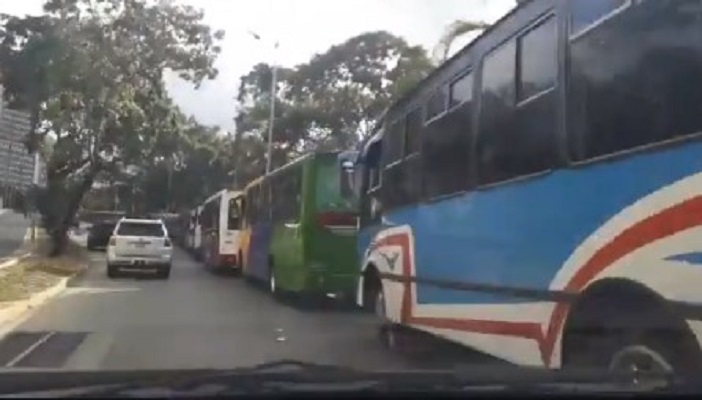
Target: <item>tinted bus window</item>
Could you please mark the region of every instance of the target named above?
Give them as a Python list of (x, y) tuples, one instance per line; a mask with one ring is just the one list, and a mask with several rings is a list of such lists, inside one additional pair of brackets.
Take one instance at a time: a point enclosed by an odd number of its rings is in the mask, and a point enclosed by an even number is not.
[(271, 177), (271, 183), (273, 211), (273, 220), (277, 222), (288, 222), (292, 220), (298, 220), (301, 207), (302, 185), (302, 170), (303, 164), (301, 163), (284, 170)]
[(427, 103), (426, 108), (426, 120), (428, 121), (434, 118), (446, 110), (446, 94), (444, 88), (440, 88), (436, 93), (432, 95)]
[(452, 108), (464, 102), (472, 100), (473, 82), (473, 76), (470, 72), (465, 74), (459, 78), (450, 85), (449, 107)]
[(527, 33), (519, 39), (519, 75), (518, 92), (519, 100), (523, 100), (551, 88), (555, 85), (557, 74), (557, 26), (555, 17), (550, 17)]
[(389, 165), (403, 157), (404, 139), (404, 121), (398, 120), (391, 125), (384, 138), (383, 153), (384, 165)]
[(578, 34), (587, 28), (617, 9), (629, 3), (630, 0), (573, 0), (571, 3), (571, 22), (570, 26), (572, 35)]
[(482, 71), (483, 77), (481, 99), (482, 103), (480, 119), (480, 130), (478, 134), (478, 175), (481, 183), (492, 183), (515, 176), (512, 153), (515, 149), (515, 144), (509, 133), (515, 131), (514, 122), (515, 81), (516, 65), (516, 46), (514, 40), (510, 40), (485, 57)]
[(405, 145), (406, 143), (405, 155), (409, 155), (418, 152), (420, 147), (420, 136), (422, 127), (421, 112), (421, 108), (416, 108), (406, 116), (406, 120)]

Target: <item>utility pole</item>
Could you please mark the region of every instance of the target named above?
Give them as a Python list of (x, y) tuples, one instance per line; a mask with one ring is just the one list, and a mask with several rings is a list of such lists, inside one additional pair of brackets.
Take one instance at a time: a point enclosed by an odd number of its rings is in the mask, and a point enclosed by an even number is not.
[[(270, 111), (268, 127), (267, 149), (266, 174), (270, 172), (272, 164), (272, 139), (274, 127), (275, 109), (277, 78), (277, 67), (275, 61), (275, 55), (271, 61), (271, 78), (270, 101)], [(257, 40), (261, 41), (261, 36), (254, 32), (250, 31), (248, 32)], [(276, 41), (273, 48), (274, 53), (278, 49), (279, 43)]]
[[(267, 153), (266, 174), (270, 173), (272, 162), (272, 141), (274, 125), (275, 113), (276, 90), (277, 80), (277, 67), (272, 63), (272, 73), (270, 99), (270, 107), (269, 126), (267, 148)], [(277, 48), (277, 42), (276, 45)]]
[(32, 226), (31, 233), (31, 238), (34, 242), (37, 238), (37, 218), (38, 208), (37, 199), (39, 184), (40, 177), (41, 159), (39, 152), (35, 150), (34, 155), (34, 166), (32, 182), (33, 193), (33, 197), (31, 200), (31, 222)]
[(166, 208), (165, 212), (170, 212), (170, 208), (172, 197), (172, 184), (173, 166), (173, 162), (172, 158), (169, 158), (167, 165), (167, 177), (167, 185), (168, 189), (167, 191)]

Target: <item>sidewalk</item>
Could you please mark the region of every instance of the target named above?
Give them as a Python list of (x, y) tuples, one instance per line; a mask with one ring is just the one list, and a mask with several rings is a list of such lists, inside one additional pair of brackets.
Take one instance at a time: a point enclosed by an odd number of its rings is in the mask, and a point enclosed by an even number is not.
[(66, 278), (73, 276), (87, 267), (87, 258), (85, 250), (79, 245), (71, 243), (67, 249), (65, 254), (58, 257), (47, 257), (51, 246), (51, 242), (48, 236), (40, 230), (37, 235), (37, 240), (29, 243), (26, 249), (27, 253), (15, 262), (0, 269), (0, 303), (26, 299), (35, 294), (54, 286)]
[(23, 246), (28, 238), (27, 234), (31, 225), (31, 221), (27, 219), (21, 214), (16, 213), (11, 210), (4, 209), (0, 217), (0, 263), (1, 263), (17, 256)]
[(31, 246), (30, 252), (20, 260), (0, 270), (0, 336), (2, 336), (2, 329), (8, 326), (7, 324), (21, 317), (62, 292), (71, 280), (78, 277), (87, 270), (88, 262), (87, 252), (78, 244), (71, 242), (65, 254), (59, 257), (47, 258), (48, 251), (51, 244), (47, 235), (40, 230), (36, 242), (30, 242)]

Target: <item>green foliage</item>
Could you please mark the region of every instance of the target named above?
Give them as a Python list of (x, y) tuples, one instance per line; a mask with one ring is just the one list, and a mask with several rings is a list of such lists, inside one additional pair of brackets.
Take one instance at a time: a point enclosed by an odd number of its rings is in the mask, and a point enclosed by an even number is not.
[[(85, 195), (96, 180), (111, 183), (106, 189), (83, 202), (86, 206), (113, 207), (115, 194), (121, 210), (174, 211), (190, 208), (214, 192), (228, 186), (239, 187), (264, 172), (271, 93), (271, 66), (260, 63), (241, 79), (237, 101), (236, 133), (224, 135), (217, 127), (206, 127), (183, 115), (167, 93), (163, 83), (164, 72), (171, 71), (196, 85), (217, 75), (213, 63), (219, 51), (217, 43), (222, 36), (202, 23), (202, 12), (173, 1), (103, 0), (48, 0), (40, 17), (0, 17), (0, 69), (10, 102), (31, 111), (33, 124), (27, 143), (30, 151), (40, 151), (48, 158), (48, 190), (36, 195), (44, 200), (41, 206), (44, 220), (55, 241), (57, 252), (61, 252), (65, 233)], [(388, 33), (381, 31), (361, 34), (331, 48), (294, 68), (277, 68), (273, 166), (279, 166), (312, 149), (348, 149), (369, 133), (375, 118), (395, 100), (416, 85), (433, 68), (424, 50)]]
[(165, 70), (174, 71), (197, 86), (204, 80), (217, 76), (212, 63), (219, 52), (216, 42), (222, 35), (201, 23), (202, 11), (170, 1), (146, 2), (134, 0), (48, 0), (44, 6), (44, 14), (39, 17), (18, 17), (2, 16), (0, 32), (0, 70), (7, 83), (7, 96), (14, 103), (30, 110), (32, 115), (32, 128), (27, 141), (30, 151), (35, 151), (48, 135), (55, 138), (48, 163), (48, 188), (52, 201), (46, 220), (58, 254), (64, 249), (67, 226), (75, 215), (81, 200), (101, 171), (130, 164), (149, 164), (160, 154), (172, 155), (185, 120), (168, 97), (162, 80)]
[[(409, 45), (402, 39), (382, 31), (361, 34), (314, 56), (311, 60), (292, 69), (279, 69), (273, 142), (274, 142), (273, 165), (277, 167), (310, 150), (348, 149), (370, 132), (375, 118), (380, 114), (395, 100), (413, 87), (434, 68), (422, 47)], [(253, 159), (264, 159), (270, 104), (271, 66), (260, 63), (241, 79), (238, 96), (239, 113), (236, 119), (239, 146), (244, 147), (248, 153), (261, 152)], [(237, 163), (240, 175), (245, 182), (263, 172), (263, 165), (252, 165), (250, 156)]]

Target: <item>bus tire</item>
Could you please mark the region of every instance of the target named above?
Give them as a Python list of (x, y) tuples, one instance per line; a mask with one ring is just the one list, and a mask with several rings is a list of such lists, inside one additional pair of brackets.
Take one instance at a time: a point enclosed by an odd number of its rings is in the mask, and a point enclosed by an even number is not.
[(238, 252), (237, 257), (237, 262), (235, 276), (240, 277), (238, 278), (244, 277), (243, 257), (241, 252)]
[(269, 269), (268, 278), (268, 290), (271, 295), (274, 299), (279, 300), (280, 300), (280, 290), (278, 287), (277, 282), (275, 276), (275, 271), (274, 267), (271, 266)]
[(563, 345), (563, 365), (567, 368), (590, 368), (621, 372), (644, 371), (671, 373), (681, 376), (700, 373), (700, 349), (691, 331), (683, 319), (674, 313), (667, 302), (656, 294), (644, 287), (629, 281), (619, 280), (611, 280), (597, 284), (588, 291), (574, 304), (564, 330)]

